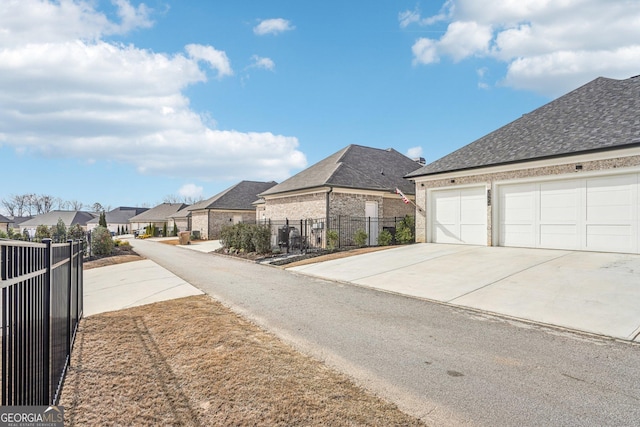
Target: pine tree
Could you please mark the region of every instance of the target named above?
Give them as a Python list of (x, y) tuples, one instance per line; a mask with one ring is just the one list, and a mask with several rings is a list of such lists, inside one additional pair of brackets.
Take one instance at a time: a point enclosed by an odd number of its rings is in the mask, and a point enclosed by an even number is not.
[(100, 214), (99, 221), (99, 226), (101, 226), (107, 228), (106, 215), (104, 211)]

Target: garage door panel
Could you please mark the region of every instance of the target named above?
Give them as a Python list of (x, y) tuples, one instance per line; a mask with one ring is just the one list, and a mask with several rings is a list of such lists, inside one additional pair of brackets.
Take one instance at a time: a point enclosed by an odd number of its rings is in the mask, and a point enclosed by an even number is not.
[(536, 243), (534, 239), (535, 234), (532, 224), (508, 224), (502, 226), (502, 236), (500, 244), (502, 246), (529, 247), (534, 247)]
[(479, 225), (461, 225), (461, 243), (472, 244), (486, 244), (487, 228), (483, 223)]
[(579, 202), (578, 181), (571, 181), (556, 183), (547, 183), (541, 184), (539, 189), (540, 197), (540, 211), (539, 213), (540, 221), (544, 223), (576, 223), (578, 216), (578, 206)]
[(586, 180), (586, 218), (589, 223), (600, 223), (623, 222), (628, 224), (633, 220), (634, 212), (634, 188), (637, 181), (633, 175), (629, 177), (615, 177), (592, 179)]
[(541, 224), (539, 234), (540, 238), (539, 247), (542, 247), (556, 249), (575, 249), (579, 247), (578, 229), (577, 225)]
[(586, 243), (587, 249), (591, 250), (608, 251), (633, 252), (634, 246), (634, 240), (631, 226), (617, 225), (587, 225), (587, 232)]

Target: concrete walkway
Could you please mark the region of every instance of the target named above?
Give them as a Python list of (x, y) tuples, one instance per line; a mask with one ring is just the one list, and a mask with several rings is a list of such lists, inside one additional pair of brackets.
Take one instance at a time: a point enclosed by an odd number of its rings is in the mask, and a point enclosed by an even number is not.
[(291, 271), (322, 278), (352, 283), (395, 293), (418, 297), (536, 322), (628, 340), (640, 341), (640, 255), (531, 249), (432, 244), (416, 244), (347, 258), (290, 268)]
[(151, 260), (141, 260), (132, 262), (91, 269), (84, 271), (84, 316), (122, 309), (162, 301), (194, 295), (199, 295), (204, 293), (168, 271)]

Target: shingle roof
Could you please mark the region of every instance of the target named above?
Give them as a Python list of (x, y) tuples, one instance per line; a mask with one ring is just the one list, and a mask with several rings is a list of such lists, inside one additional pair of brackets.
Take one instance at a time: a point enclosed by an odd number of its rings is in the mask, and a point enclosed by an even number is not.
[(499, 129), (412, 173), (406, 177), (412, 177), (526, 161), (574, 154), (585, 152), (615, 149), (631, 145), (640, 145), (640, 76), (623, 80), (617, 80), (600, 77), (573, 91), (529, 113)]
[(61, 219), (67, 227), (77, 224), (84, 226), (92, 219), (95, 217), (92, 213), (83, 211), (65, 211), (55, 210), (44, 214), (38, 215), (20, 224), (21, 227), (36, 227), (39, 225), (54, 226), (57, 224), (59, 219)]
[(4, 216), (0, 214), (0, 223), (10, 223), (13, 222)]
[(392, 149), (379, 149), (356, 145), (350, 145), (277, 185), (259, 195), (263, 196), (317, 187), (328, 186), (368, 190), (394, 191), (397, 187), (407, 194), (414, 194), (415, 190), (413, 185), (402, 177), (419, 168), (422, 165)]
[[(106, 212), (105, 217), (107, 224), (123, 224), (128, 223), (129, 219), (144, 212), (148, 210), (148, 208), (130, 207), (119, 207), (108, 212)], [(99, 217), (97, 217), (87, 222), (90, 224), (99, 222)]]
[(259, 194), (268, 190), (278, 184), (274, 181), (268, 182), (246, 181), (241, 182), (219, 193), (208, 199), (192, 205), (187, 209), (190, 211), (205, 209), (236, 210), (256, 210), (253, 204), (257, 199)]
[(156, 222), (162, 222), (167, 221), (167, 219), (180, 210), (188, 206), (183, 203), (163, 203), (159, 205), (129, 219), (129, 222), (133, 223)]

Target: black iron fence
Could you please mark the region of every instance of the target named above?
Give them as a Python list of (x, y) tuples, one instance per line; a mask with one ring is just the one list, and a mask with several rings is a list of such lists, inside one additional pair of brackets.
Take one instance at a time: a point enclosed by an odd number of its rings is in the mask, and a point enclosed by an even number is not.
[[(295, 220), (273, 220), (269, 219), (259, 222), (271, 228), (271, 242), (274, 247), (278, 246), (283, 250), (317, 250), (327, 248), (328, 242), (327, 232), (331, 232), (338, 239), (335, 243), (335, 248), (346, 248), (358, 246), (362, 244), (368, 246), (375, 246), (379, 244), (378, 238), (383, 229), (391, 234), (391, 245), (396, 243), (396, 232), (406, 217), (391, 217), (385, 218), (341, 216), (327, 218)], [(365, 237), (363, 242), (358, 242), (358, 236)], [(415, 235), (414, 227), (410, 232)], [(415, 221), (409, 221), (412, 225)]]
[(55, 244), (46, 238), (41, 244), (9, 240), (0, 240), (0, 283), (2, 291), (1, 320), (2, 328), (1, 394), (3, 406), (53, 405), (58, 403), (63, 380), (70, 361), (71, 351), (78, 325), (83, 313), (83, 241), (77, 241)]

